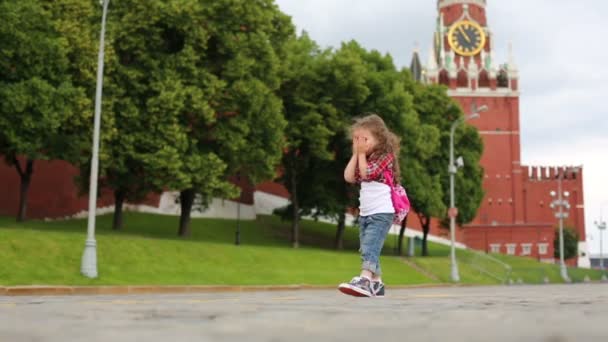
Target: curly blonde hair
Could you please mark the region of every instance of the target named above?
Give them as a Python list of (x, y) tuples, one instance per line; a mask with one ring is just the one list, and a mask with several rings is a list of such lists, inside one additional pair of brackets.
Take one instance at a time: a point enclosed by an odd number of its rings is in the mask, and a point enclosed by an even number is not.
[(400, 149), (400, 139), (397, 135), (390, 131), (383, 120), (378, 114), (371, 113), (356, 119), (354, 123), (351, 127), (351, 132), (360, 129), (366, 129), (374, 136), (378, 143), (370, 153), (373, 154), (385, 155), (390, 153), (394, 155), (393, 170), (394, 177), (396, 181), (400, 181), (399, 153)]

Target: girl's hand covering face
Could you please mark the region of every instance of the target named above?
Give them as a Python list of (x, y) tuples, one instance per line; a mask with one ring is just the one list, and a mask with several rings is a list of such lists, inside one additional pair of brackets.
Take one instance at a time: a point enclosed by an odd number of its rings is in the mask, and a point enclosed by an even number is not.
[(353, 142), (353, 154), (367, 154), (373, 149), (374, 140), (370, 132), (364, 129), (360, 129), (353, 132), (352, 136)]
[(369, 145), (368, 140), (364, 137), (359, 137), (356, 141), (356, 149), (359, 154), (367, 153), (369, 149)]

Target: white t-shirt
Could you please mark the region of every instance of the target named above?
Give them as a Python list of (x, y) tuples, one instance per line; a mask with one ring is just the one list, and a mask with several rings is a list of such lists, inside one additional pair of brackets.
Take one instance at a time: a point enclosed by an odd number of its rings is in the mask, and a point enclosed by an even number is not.
[(384, 183), (372, 181), (373, 182), (362, 182), (361, 187), (359, 200), (360, 202), (360, 216), (367, 216), (380, 213), (395, 213), (394, 208), (392, 203), (390, 187)]

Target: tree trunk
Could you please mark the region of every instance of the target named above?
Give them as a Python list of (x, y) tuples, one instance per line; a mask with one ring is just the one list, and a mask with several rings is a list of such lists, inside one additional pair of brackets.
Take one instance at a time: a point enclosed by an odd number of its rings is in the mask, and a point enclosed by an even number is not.
[(292, 157), (291, 183), (291, 199), (293, 211), (292, 228), (292, 240), (293, 248), (299, 248), (299, 204), (297, 194), (297, 185), (295, 156)]
[(334, 244), (336, 249), (339, 250), (343, 250), (344, 246), (343, 245), (343, 237), (345, 229), (345, 212), (342, 212), (339, 216), (336, 235)]
[(422, 249), (422, 256), (428, 256), (428, 248), (427, 239), (430, 229), (430, 222), (432, 221), (428, 217), (423, 225), (423, 230)]
[(113, 227), (112, 225), (113, 230), (122, 230), (123, 226), (123, 205), (126, 193), (123, 189), (117, 189), (114, 191), (115, 207), (113, 218)]
[(190, 225), (191, 217), (191, 210), (194, 202), (195, 194), (195, 189), (187, 189), (180, 192), (180, 205), (181, 207), (180, 222), (178, 234), (181, 237), (187, 237), (191, 235)]
[(405, 229), (406, 229), (407, 221), (409, 215), (406, 215), (406, 216), (402, 222), (399, 234), (398, 245), (398, 255), (402, 255), (403, 245), (403, 240)]
[(418, 216), (421, 226), (423, 230), (422, 249), (422, 256), (428, 256), (428, 250), (427, 239), (430, 228), (431, 218), (421, 214), (418, 214)]
[(26, 159), (26, 170), (24, 171), (21, 167), (20, 163), (16, 157), (12, 159), (15, 166), (20, 177), (20, 192), (19, 209), (17, 217), (17, 222), (22, 222), (26, 220), (27, 214), (27, 204), (29, 189), (31, 183), (31, 179), (33, 172), (33, 165), (34, 161), (30, 159)]

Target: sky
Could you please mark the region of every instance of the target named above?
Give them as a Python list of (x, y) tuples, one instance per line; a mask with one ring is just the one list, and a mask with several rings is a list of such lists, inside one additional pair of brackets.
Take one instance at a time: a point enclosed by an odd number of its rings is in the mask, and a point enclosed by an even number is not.
[[(587, 243), (592, 254), (599, 254), (599, 233), (594, 224), (603, 208), (604, 220), (608, 219), (608, 160), (608, 49), (606, 42), (608, 31), (605, 19), (608, 14), (608, 1), (602, 0), (487, 0), (488, 24), (494, 35), (497, 63), (507, 62), (508, 43), (512, 42), (520, 77), (520, 117), (522, 156), (522, 165), (562, 166), (583, 165)], [(341, 42), (355, 39), (365, 47), (391, 54), (398, 67), (409, 66), (414, 48), (419, 47), (423, 63), (427, 61), (437, 18), (437, 0), (276, 0), (281, 10), (291, 16), (299, 32), (304, 30), (323, 47), (339, 47)], [(604, 254), (608, 254), (608, 229), (604, 234)]]

